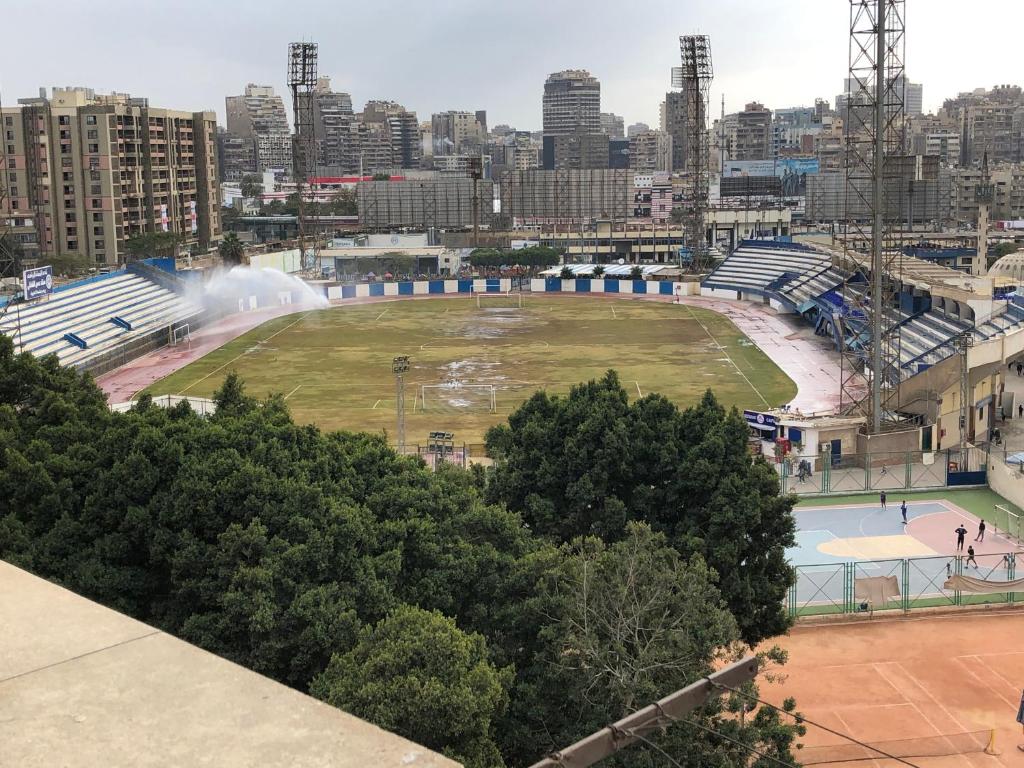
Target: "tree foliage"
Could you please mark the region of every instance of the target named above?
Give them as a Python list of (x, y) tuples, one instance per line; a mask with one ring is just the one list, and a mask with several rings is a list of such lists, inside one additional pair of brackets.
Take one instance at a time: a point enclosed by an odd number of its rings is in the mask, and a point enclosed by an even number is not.
[(313, 682), (312, 693), (327, 702), (365, 718), (425, 746), (442, 751), (471, 768), (491, 768), (504, 764), (494, 739), (495, 721), (508, 704), (507, 690), (514, 674), (511, 668), (498, 670), (489, 662), (485, 640), (480, 634), (466, 634), (457, 628), (454, 621), (438, 613), (404, 605), (374, 626), (364, 628), (354, 648), (334, 657), (324, 673)]
[(243, 198), (255, 198), (263, 192), (262, 179), (259, 175), (251, 174), (247, 174), (241, 179), (240, 186), (240, 191)]
[(234, 265), (241, 264), (244, 257), (245, 248), (235, 232), (228, 232), (224, 236), (218, 246), (218, 252), (225, 264)]
[(744, 420), (735, 410), (727, 414), (708, 391), (699, 405), (682, 411), (662, 396), (650, 395), (631, 404), (614, 371), (599, 380), (573, 387), (566, 398), (538, 392), (510, 416), (508, 426), (496, 426), (487, 433), (488, 452), (496, 461), (487, 498), (521, 514), (534, 531), (565, 542), (578, 535), (596, 535), (612, 541), (622, 537), (629, 520), (643, 520), (665, 535), (680, 552), (698, 552), (720, 576), (720, 587), (746, 641), (752, 644), (784, 631), (788, 625), (781, 605), (794, 574), (785, 561), (784, 549), (794, 543), (793, 498), (779, 496), (777, 473), (762, 460), (752, 460), (746, 448), (748, 429)]
[(183, 240), (182, 236), (173, 232), (156, 231), (134, 235), (126, 240), (125, 246), (129, 254), (135, 259), (172, 256), (176, 255), (178, 246)]
[(474, 267), (493, 267), (518, 266), (530, 268), (545, 268), (557, 265), (560, 261), (562, 250), (541, 246), (531, 246), (525, 248), (513, 249), (477, 248), (470, 253), (469, 260), (470, 265)]
[[(747, 457), (743, 423), (707, 396), (700, 406), (682, 412), (655, 395), (630, 404), (614, 375), (575, 388), (567, 398), (534, 397), (487, 437), (498, 464), (489, 474), (446, 465), (433, 473), (417, 458), (399, 457), (379, 434), (329, 432), (294, 423), (280, 394), (256, 401), (235, 374), (228, 374), (215, 396), (216, 414), (200, 418), (186, 404), (163, 410), (144, 395), (129, 413), (112, 413), (90, 377), (60, 366), (56, 358), (14, 354), (10, 340), (0, 335), (0, 557), (274, 679), (312, 693), (475, 766), (521, 765), (705, 674), (717, 660), (734, 655), (737, 640), (765, 637), (785, 626), (779, 606), (789, 575), (780, 553), (792, 534), (788, 499), (779, 499), (772, 469)], [(784, 758), (798, 731), (769, 711), (738, 719), (735, 702), (723, 701), (699, 715), (702, 722)], [(686, 765), (727, 765), (731, 755), (724, 744), (682, 724), (668, 729), (661, 744)], [(630, 766), (650, 765), (653, 753), (640, 744), (615, 759)]]

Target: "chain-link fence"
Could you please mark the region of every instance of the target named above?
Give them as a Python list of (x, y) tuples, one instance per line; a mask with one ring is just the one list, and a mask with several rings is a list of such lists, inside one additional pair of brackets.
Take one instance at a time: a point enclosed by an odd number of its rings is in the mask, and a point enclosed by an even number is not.
[[(796, 579), (787, 596), (786, 607), (791, 617), (896, 610), (908, 612), (916, 608), (1024, 602), (1024, 591), (1000, 591), (1000, 583), (1007, 583), (1007, 590), (1018, 588), (1013, 582), (1019, 577), (1017, 560), (1024, 557), (1022, 553), (1007, 552), (979, 556), (973, 561), (964, 556), (941, 556), (804, 565), (795, 566)], [(984, 581), (983, 591), (947, 588), (946, 584), (956, 576), (968, 576)]]
[(782, 492), (803, 495), (843, 494), (937, 488), (985, 484), (986, 448), (971, 446), (963, 455), (959, 449), (947, 449), (939, 451), (915, 451), (869, 454), (824, 454), (814, 457), (787, 457), (775, 463), (780, 476)]

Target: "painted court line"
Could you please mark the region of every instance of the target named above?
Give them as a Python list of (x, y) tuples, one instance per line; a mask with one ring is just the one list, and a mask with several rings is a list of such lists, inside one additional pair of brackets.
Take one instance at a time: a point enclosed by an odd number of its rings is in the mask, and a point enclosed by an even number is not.
[(375, 319), (375, 322), (380, 320), (389, 310), (390, 309), (386, 309), (380, 313)]
[(611, 306), (611, 311), (613, 315), (613, 318), (617, 319), (617, 315), (614, 306)]
[(638, 381), (635, 381), (635, 382), (639, 397), (643, 398), (643, 394), (639, 385)]
[[(1011, 708), (1016, 708), (1017, 703), (1008, 699), (999, 692), (975, 673), (966, 662), (962, 660), (966, 657), (955, 657), (954, 659), (963, 669), (983, 686), (1005, 702)], [(975, 656), (965, 658), (978, 658), (978, 661), (987, 669), (991, 671), (988, 665), (979, 658)]]
[(376, 409), (381, 401), (379, 398), (372, 407), (372, 409)]
[(753, 384), (743, 371), (738, 366), (726, 350), (724, 346), (720, 344), (703, 322), (698, 318), (689, 305), (684, 304), (692, 319), (696, 321), (719, 350), (747, 383), (767, 407), (772, 407), (760, 391)]
[[(239, 359), (248, 353), (248, 349), (243, 352), (181, 390), (177, 394), (181, 395), (185, 392)], [(257, 343), (261, 344), (265, 343), (284, 331), (290, 328), (305, 319), (312, 312), (307, 312), (283, 328), (280, 329), (271, 335)]]
[(284, 401), (288, 399), (300, 389), (302, 385), (298, 385), (290, 392), (284, 397)]

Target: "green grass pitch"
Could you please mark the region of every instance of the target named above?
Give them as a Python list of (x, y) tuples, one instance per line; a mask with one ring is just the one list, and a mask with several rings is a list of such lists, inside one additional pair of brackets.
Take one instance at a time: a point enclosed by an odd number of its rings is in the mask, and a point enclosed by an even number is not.
[[(537, 389), (563, 394), (574, 384), (600, 376), (614, 367), (632, 397), (658, 392), (682, 406), (694, 403), (709, 386), (726, 406), (759, 409), (788, 402), (797, 392), (794, 383), (723, 315), (683, 305), (622, 299), (563, 298), (525, 295), (521, 310), (500, 297), (487, 299), (483, 309), (470, 297), (385, 302), (319, 310), (272, 320), (150, 386), (148, 393), (210, 396), (230, 370), (238, 371), (251, 394), (283, 393), (296, 419), (330, 429), (385, 431), (393, 441), (396, 427), (396, 391), (390, 363), (395, 355), (410, 355), (412, 367), (406, 378), (406, 441), (412, 444), (425, 442), (429, 430), (453, 431), (458, 442), (480, 443), (487, 428), (502, 421)], [(488, 412), (486, 393), (455, 383), (495, 385), (497, 412)], [(426, 390), (425, 403), (420, 385), (450, 385)]]

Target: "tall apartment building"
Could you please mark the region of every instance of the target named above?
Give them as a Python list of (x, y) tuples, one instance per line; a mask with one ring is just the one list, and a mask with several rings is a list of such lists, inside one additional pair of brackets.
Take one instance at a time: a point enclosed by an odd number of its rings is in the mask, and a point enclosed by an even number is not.
[[(1015, 220), (1024, 219), (1024, 164), (1002, 165), (990, 171), (989, 180), (992, 186), (993, 198), (989, 211), (989, 220)], [(983, 182), (983, 172), (979, 169), (971, 167), (954, 168), (951, 175), (949, 216), (952, 222), (977, 223), (978, 213), (978, 204), (976, 198), (977, 186)]]
[(639, 133), (651, 130), (647, 124), (642, 122), (638, 122), (628, 126), (626, 130), (626, 137), (630, 138)]
[(600, 82), (586, 70), (566, 70), (549, 75), (545, 83), (543, 98), (543, 131), (545, 135), (560, 136), (575, 134), (598, 134), (602, 132), (600, 113)]
[(249, 83), (242, 95), (225, 97), (228, 132), (240, 136), (254, 139), (256, 143), (257, 159), (257, 170), (261, 172), (271, 170), (280, 172), (287, 177), (292, 171), (292, 139), (284, 103), (271, 86), (262, 86)]
[(673, 141), (671, 135), (663, 131), (648, 131), (638, 133), (629, 139), (629, 149), (630, 167), (636, 174), (653, 174), (657, 172), (671, 172), (673, 149)]
[(443, 155), (477, 154), (481, 153), (486, 142), (486, 122), (481, 123), (477, 115), (482, 115), (486, 121), (485, 112), (447, 111), (432, 115), (431, 128), (434, 154)]
[(609, 139), (605, 134), (544, 135), (543, 139), (542, 152), (544, 169), (550, 170), (573, 169), (597, 170), (610, 168)]
[[(923, 114), (923, 85), (907, 80), (902, 76), (896, 79), (895, 89), (903, 88), (903, 109), (906, 117), (916, 117)], [(859, 88), (857, 82), (854, 78), (844, 78), (844, 93), (837, 95), (836, 100), (836, 113), (844, 115), (851, 104), (857, 104), (869, 102), (874, 88), (869, 86), (867, 95), (858, 95)]]
[(772, 122), (772, 158), (796, 154), (811, 154), (813, 150), (813, 137), (822, 131), (821, 120), (815, 107), (794, 107), (775, 110)]
[(1024, 159), (1024, 99), (1020, 103), (984, 103), (966, 105), (961, 114), (961, 163), (965, 165), (980, 164), (986, 153), (990, 163), (1019, 162)]
[(330, 77), (319, 77), (315, 88), (313, 105), (315, 138), (317, 142), (317, 162), (320, 167), (344, 167), (347, 163), (350, 148), (347, 144), (351, 131), (350, 127), (355, 118), (350, 93), (332, 91)]
[(529, 132), (517, 132), (507, 136), (505, 146), (506, 168), (522, 171), (536, 169), (540, 166), (538, 148), (531, 139)]
[(660, 108), (660, 129), (671, 137), (672, 147), (672, 160), (671, 171), (680, 173), (686, 169), (687, 163), (688, 140), (687, 117), (688, 112), (686, 90), (668, 92)]
[(601, 112), (600, 115), (601, 132), (609, 136), (609, 138), (624, 138), (624, 119), (620, 116), (610, 113)]
[(220, 236), (216, 135), (216, 115), (212, 112), (186, 112), (150, 107), (147, 100), (122, 94), (98, 95), (86, 88), (54, 88), (50, 97), (19, 99), (19, 106), (0, 112), (7, 166), (0, 180), (3, 186), (0, 213), (22, 223), (22, 234), (28, 237), (24, 223), (29, 220), (35, 246), (28, 250), (39, 255), (77, 256), (97, 264), (117, 264), (127, 260), (125, 242), (134, 235), (167, 231), (181, 235), (184, 244), (207, 245)]
[(391, 168), (418, 168), (422, 153), (420, 138), (419, 123), (415, 112), (407, 110), (401, 105), (391, 101), (374, 100), (367, 102), (361, 115), (361, 121), (366, 124), (382, 124), (391, 144)]
[(244, 176), (258, 173), (256, 146), (255, 139), (232, 134), (222, 127), (217, 128), (217, 153), (219, 177), (222, 182), (239, 182)]
[(756, 101), (746, 105), (744, 111), (737, 113), (736, 139), (731, 159), (740, 160), (760, 160), (772, 158), (772, 112)]

